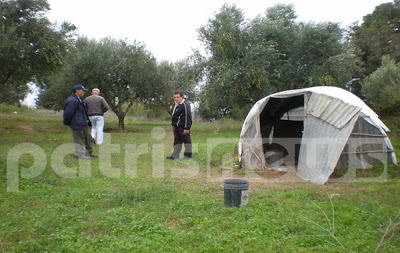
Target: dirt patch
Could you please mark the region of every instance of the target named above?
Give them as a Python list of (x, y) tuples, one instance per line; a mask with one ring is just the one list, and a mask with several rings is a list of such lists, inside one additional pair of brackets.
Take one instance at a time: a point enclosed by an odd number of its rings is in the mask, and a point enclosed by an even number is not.
[(24, 125), (18, 125), (18, 128), (22, 129), (24, 132), (30, 133), (34, 131), (34, 128), (32, 126)]
[(66, 129), (62, 128), (56, 128), (52, 127), (40, 126), (39, 129), (40, 132), (52, 132), (52, 133), (64, 131)]
[(106, 128), (108, 129), (104, 129), (104, 132), (109, 133), (134, 133), (139, 131), (137, 130), (122, 130), (110, 128)]
[(60, 132), (60, 128), (49, 127), (45, 126), (41, 126), (35, 127), (27, 125), (18, 125), (17, 127), (23, 131), (23, 132), (27, 133), (31, 133), (35, 131), (44, 132)]
[[(199, 173), (195, 178), (202, 178), (197, 183), (204, 186), (202, 189), (208, 188), (212, 189), (211, 184), (215, 187), (222, 186), (223, 180), (231, 178), (239, 178), (248, 180), (250, 183), (250, 188), (256, 192), (264, 192), (267, 190), (294, 190), (300, 188), (313, 190), (320, 193), (328, 193), (337, 192), (345, 195), (354, 193), (364, 189), (366, 187), (359, 185), (355, 185), (351, 183), (339, 183), (327, 182), (323, 185), (318, 185), (304, 180), (297, 176), (295, 168), (292, 168), (287, 171), (276, 171), (269, 169), (257, 171), (239, 171), (235, 169), (232, 169), (233, 175), (227, 177), (221, 174), (212, 178), (216, 181), (211, 182), (207, 182), (207, 174), (203, 173)], [(219, 169), (212, 172), (218, 174)]]

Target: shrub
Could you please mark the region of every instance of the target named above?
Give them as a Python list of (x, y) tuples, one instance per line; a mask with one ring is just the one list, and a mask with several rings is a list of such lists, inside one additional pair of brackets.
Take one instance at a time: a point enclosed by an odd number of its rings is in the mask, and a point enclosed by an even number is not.
[(18, 106), (11, 105), (4, 103), (0, 103), (0, 112), (6, 113), (19, 112), (26, 111), (30, 109), (26, 106), (16, 107)]
[[(145, 119), (163, 119), (168, 116), (169, 117), (168, 113), (162, 108), (158, 106), (149, 104), (146, 104), (138, 102), (133, 105), (130, 109), (128, 113), (128, 115), (140, 120)], [(127, 104), (123, 107), (126, 108)]]
[(382, 66), (374, 72), (364, 81), (362, 91), (366, 94), (367, 102), (376, 112), (385, 114), (400, 110), (400, 63), (397, 63), (388, 56), (384, 56), (382, 59)]

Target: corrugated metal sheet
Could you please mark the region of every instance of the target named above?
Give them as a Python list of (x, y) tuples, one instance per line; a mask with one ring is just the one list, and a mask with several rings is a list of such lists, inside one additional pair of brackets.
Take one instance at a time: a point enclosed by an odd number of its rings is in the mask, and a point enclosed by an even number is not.
[(340, 129), (344, 127), (350, 120), (357, 113), (361, 110), (361, 108), (345, 103), (340, 100), (321, 94), (313, 93), (310, 98), (308, 102), (307, 109), (307, 113), (315, 117), (319, 118)]

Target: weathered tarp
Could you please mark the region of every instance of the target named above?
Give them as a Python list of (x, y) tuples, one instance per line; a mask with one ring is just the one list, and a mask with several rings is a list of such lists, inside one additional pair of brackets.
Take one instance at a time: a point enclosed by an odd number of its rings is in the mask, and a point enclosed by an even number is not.
[(358, 115), (352, 117), (348, 123), (344, 127), (340, 129), (322, 119), (309, 115), (305, 121), (304, 126), (304, 131), (301, 146), (297, 170), (297, 174), (300, 178), (318, 184), (324, 184), (332, 173), (335, 167), (344, 147), (345, 146), (356, 121), (357, 121)]
[[(373, 111), (355, 95), (345, 90), (335, 87), (329, 87), (323, 86), (304, 89), (286, 91), (273, 94), (258, 101), (250, 111), (245, 120), (241, 132), (239, 146), (239, 158), (244, 168), (257, 169), (266, 167), (263, 145), (266, 141), (272, 141), (273, 125), (276, 120), (303, 121), (304, 126), (298, 160), (297, 175), (306, 180), (319, 184), (325, 183), (335, 168), (358, 120), (362, 117), (364, 121), (382, 135), (381, 139), (385, 145), (392, 162), (397, 163), (393, 148), (386, 134), (389, 130)], [(267, 137), (262, 131), (263, 124), (270, 124), (266, 128), (272, 135)], [(297, 103), (292, 108), (290, 102)], [(261, 123), (260, 117), (261, 113), (263, 119)], [(298, 105), (300, 100), (303, 104)]]

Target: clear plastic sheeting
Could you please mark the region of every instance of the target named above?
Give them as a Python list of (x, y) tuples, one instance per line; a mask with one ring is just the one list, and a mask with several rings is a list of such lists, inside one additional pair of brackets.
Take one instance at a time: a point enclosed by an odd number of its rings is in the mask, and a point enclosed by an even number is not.
[[(363, 117), (364, 120), (371, 125), (376, 127), (382, 135), (386, 135), (386, 138), (384, 138), (384, 141), (389, 150), (394, 150), (394, 149), (389, 139), (386, 134), (385, 130), (381, 127), (375, 124), (371, 119), (367, 117)], [(397, 160), (395, 152), (390, 152), (389, 154), (392, 162), (395, 164), (397, 164)]]
[[(256, 145), (262, 145), (262, 140), (252, 140), (256, 137), (262, 139), (260, 131), (259, 115), (267, 103), (270, 97), (265, 97), (257, 102), (252, 108), (246, 118), (243, 125), (240, 136), (240, 140), (238, 145), (239, 161), (242, 162), (243, 156), (247, 157), (247, 165), (253, 164), (249, 159), (249, 155), (247, 152), (253, 152), (252, 149), (257, 149)], [(254, 164), (257, 164), (256, 160)], [(254, 167), (248, 167), (251, 168), (256, 168)], [(246, 150), (245, 154), (244, 150)]]
[(397, 162), (396, 157), (393, 158), (394, 152), (390, 152), (393, 148), (385, 132), (377, 128), (369, 123), (369, 119), (364, 117), (359, 117), (349, 137), (342, 153), (335, 168), (347, 168), (352, 167), (364, 169), (369, 169), (376, 163), (380, 161), (384, 162), (389, 161)]
[(265, 160), (262, 148), (262, 141), (259, 125), (259, 121), (257, 118), (249, 127), (246, 133), (246, 137), (242, 139), (241, 145), (242, 149), (242, 165), (248, 168), (256, 169), (260, 169), (265, 167)]

